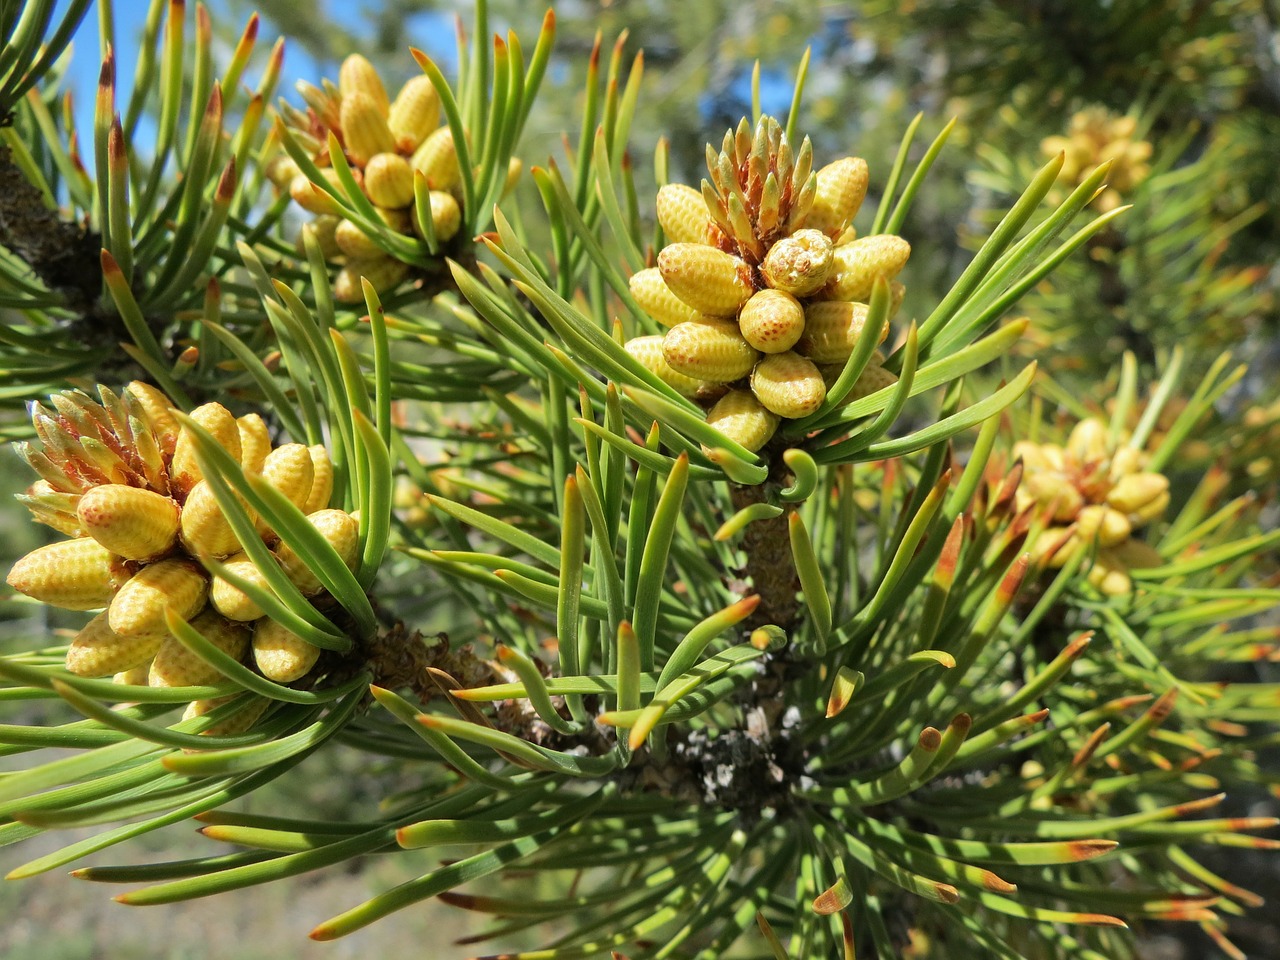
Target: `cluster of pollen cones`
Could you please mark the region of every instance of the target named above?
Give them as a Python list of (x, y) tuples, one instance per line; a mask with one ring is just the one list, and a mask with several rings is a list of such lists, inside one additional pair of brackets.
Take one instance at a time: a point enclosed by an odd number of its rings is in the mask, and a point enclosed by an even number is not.
[[(782, 419), (800, 419), (817, 411), (864, 332), (870, 294), (878, 276), (891, 281), (908, 262), (910, 245), (892, 233), (858, 237), (850, 225), (867, 192), (869, 168), (863, 159), (848, 156), (813, 172), (811, 146), (807, 137), (795, 153), (776, 119), (764, 116), (753, 130), (746, 120), (726, 135), (720, 153), (707, 146), (709, 178), (699, 191), (676, 182), (662, 187), (657, 194), (657, 216), (668, 243), (658, 254), (656, 267), (641, 270), (630, 278), (630, 291), (637, 304), (658, 323), (669, 328), (665, 334), (633, 338), (624, 345), (631, 356), (683, 395), (711, 405), (706, 418), (727, 437), (755, 452), (770, 440)], [(896, 381), (877, 352), (846, 400), (867, 395)], [(905, 288), (894, 282), (891, 314), (901, 302)], [(883, 340), (888, 334), (888, 324), (866, 334)]]
[(1035, 506), (1048, 512), (1049, 523), (1033, 544), (1032, 551), (1048, 568), (1061, 568), (1080, 551), (1097, 550), (1087, 578), (1101, 593), (1116, 596), (1132, 592), (1130, 570), (1157, 567), (1164, 562), (1158, 552), (1134, 535), (1136, 531), (1162, 516), (1170, 501), (1169, 480), (1162, 474), (1144, 469), (1147, 455), (1131, 446), (1111, 444), (1106, 425), (1090, 417), (1076, 424), (1064, 445), (1023, 441), (1014, 445), (1014, 455), (1022, 461), (1024, 473), (1016, 495), (1019, 509)]
[[(429, 193), (429, 211), (435, 238), (442, 244), (456, 236), (461, 223), (461, 175), (450, 126), (442, 126), (439, 96), (426, 75), (410, 79), (391, 101), (377, 71), (367, 59), (354, 53), (342, 63), (337, 87), (325, 79), (322, 89), (301, 81), (297, 87), (307, 106), (306, 111), (281, 103), (281, 117), (330, 183), (341, 192), (341, 184), (330, 151), (330, 133), (339, 145), (355, 179), (387, 228), (397, 234), (425, 236), (415, 202), (415, 172), (425, 177)], [(288, 190), (293, 200), (317, 218), (305, 228), (314, 231), (327, 258), (345, 261), (334, 282), (334, 296), (346, 303), (362, 299), (361, 276), (367, 278), (379, 291), (389, 291), (407, 277), (411, 266), (390, 255), (356, 223), (343, 217), (343, 209), (328, 193), (312, 182), (289, 156), (280, 153), (271, 163), (268, 175), (281, 190)]]
[(1118, 116), (1099, 106), (1075, 113), (1071, 118), (1066, 136), (1057, 135), (1046, 138), (1040, 146), (1046, 157), (1064, 153), (1064, 163), (1059, 174), (1059, 180), (1072, 186), (1079, 184), (1100, 164), (1107, 161), (1112, 162), (1107, 174), (1107, 186), (1094, 202), (1104, 212), (1117, 208), (1132, 191), (1146, 179), (1150, 172), (1149, 161), (1153, 150), (1151, 142), (1136, 138), (1137, 118), (1128, 115)]
[[(134, 381), (119, 395), (99, 386), (99, 401), (77, 390), (51, 396), (52, 409), (34, 403), (33, 420), (40, 447), (21, 443), (20, 452), (40, 477), (21, 498), (36, 519), (71, 537), (33, 550), (15, 564), (7, 577), (11, 587), (41, 602), (69, 610), (100, 611), (75, 637), (66, 652), (66, 670), (84, 677), (114, 676), (120, 683), (172, 687), (219, 683), (224, 677), (169, 633), (167, 614), (183, 619), (223, 652), (237, 660), (251, 658), (263, 675), (280, 683), (297, 680), (313, 668), (320, 650), (268, 617), (246, 593), (207, 570), (207, 561), (216, 559), (242, 580), (265, 586), (262, 572), (245, 554), (198, 463), (191, 434), (177, 421), (170, 399), (154, 387)], [(255, 413), (237, 418), (217, 402), (195, 408), (189, 416), (247, 471), (263, 478), (301, 510), (351, 568), (357, 562), (358, 522), (352, 515), (328, 507), (333, 487), (333, 466), (324, 447), (289, 443), (273, 447), (266, 423)], [(258, 517), (254, 527), (275, 560), (304, 595), (318, 598), (323, 589), (306, 563)], [(188, 717), (204, 713), (221, 701), (199, 700), (188, 706)], [(244, 710), (236, 718), (252, 723), (253, 710)]]

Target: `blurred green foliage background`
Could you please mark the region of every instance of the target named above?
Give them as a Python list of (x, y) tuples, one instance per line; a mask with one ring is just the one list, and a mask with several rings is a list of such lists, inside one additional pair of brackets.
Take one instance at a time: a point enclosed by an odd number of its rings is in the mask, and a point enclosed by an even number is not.
[[(560, 30), (547, 95), (541, 98), (525, 133), (525, 164), (541, 164), (563, 134), (576, 141), (587, 60), (597, 33), (608, 47), (624, 35), (628, 51), (644, 50), (645, 79), (631, 150), (643, 198), (658, 136), (670, 141), (671, 179), (697, 184), (704, 172), (704, 145), (750, 111), (752, 65), (759, 60), (764, 111), (786, 112), (798, 62), (810, 50), (803, 122), (819, 158), (855, 152), (872, 164), (872, 199), (890, 166), (903, 130), (918, 112), (923, 117), (913, 150), (918, 155), (952, 116), (959, 124), (913, 212), (914, 279), (904, 315), (920, 315), (969, 261), (968, 239), (983, 234), (1044, 159), (1045, 138), (1065, 134), (1073, 114), (1092, 107), (1136, 119), (1137, 135), (1152, 145), (1153, 175), (1123, 200), (1136, 208), (1019, 310), (1033, 318), (1032, 350), (1053, 370), (1069, 369), (1096, 382), (1130, 348), (1150, 373), (1159, 355), (1177, 343), (1194, 349), (1200, 371), (1228, 344), (1243, 344), (1250, 356), (1275, 363), (1280, 313), (1274, 296), (1276, 251), (1280, 248), (1280, 183), (1275, 176), (1280, 134), (1280, 15), (1273, 0), (847, 0), (689, 4), (672, 0), (553, 2)], [(456, 13), (466, 22), (470, 5), (397, 0), (299, 5), (283, 0), (227, 0), (227, 30), (255, 7), (290, 40), (291, 76), (334, 75), (339, 59), (355, 49), (372, 57), (393, 83), (413, 73), (409, 44), (448, 57)], [(543, 5), (504, 0), (492, 4), (495, 29), (533, 36)], [(1266, 399), (1266, 385), (1255, 375), (1246, 388), (1250, 400)]]

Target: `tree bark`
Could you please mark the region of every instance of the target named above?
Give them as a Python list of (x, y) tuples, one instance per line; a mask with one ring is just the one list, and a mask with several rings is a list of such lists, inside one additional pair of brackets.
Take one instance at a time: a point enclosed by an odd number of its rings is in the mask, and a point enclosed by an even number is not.
[[(791, 553), (788, 514), (784, 513), (774, 518), (752, 523), (745, 527), (742, 547), (747, 556), (746, 573), (754, 590), (762, 599), (754, 614), (745, 623), (749, 628), (774, 623), (789, 633), (799, 616), (799, 580)], [(754, 486), (731, 485), (732, 502), (736, 511), (756, 503), (767, 502), (769, 491), (777, 487), (772, 479), (763, 484)]]
[(62, 220), (57, 211), (46, 206), (42, 195), (24, 176), (13, 160), (9, 147), (0, 143), (0, 243), (26, 262), (45, 285), (63, 294), (72, 310), (83, 314), (88, 312), (101, 291), (100, 238), (86, 227)]

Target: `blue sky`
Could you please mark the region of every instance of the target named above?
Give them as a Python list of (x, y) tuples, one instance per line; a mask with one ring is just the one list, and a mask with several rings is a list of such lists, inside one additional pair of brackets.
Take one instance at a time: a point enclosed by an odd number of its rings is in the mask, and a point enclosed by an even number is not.
[[(74, 95), (76, 124), (83, 144), (92, 144), (93, 114), (96, 85), (100, 67), (98, 8), (96, 3), (85, 18), (74, 41), (74, 51), (66, 80)], [(140, 40), (151, 0), (114, 0), (117, 76), (117, 109), (124, 113), (132, 87)], [(414, 70), (406, 48), (417, 45), (434, 57), (451, 77), (456, 66), (452, 12), (428, 11), (415, 15), (403, 26), (405, 56), (398, 72), (404, 77)], [(300, 79), (316, 84), (324, 77), (336, 78), (338, 64), (317, 62), (300, 44), (286, 41), (285, 64), (276, 94), (295, 104), (302, 103), (292, 86)], [(792, 93), (793, 74), (765, 66), (760, 82), (764, 112), (785, 117)], [(315, 16), (331, 18), (359, 35), (366, 22), (361, 15), (367, 4), (340, 0), (314, 0)], [(265, 22), (260, 26), (254, 59), (241, 82), (251, 87), (257, 84), (264, 61), (279, 33), (273, 23)], [(231, 17), (226, 0), (208, 0), (209, 11), (223, 38), (235, 36), (243, 26), (243, 16)], [(750, 65), (745, 63), (732, 79), (729, 95), (747, 111), (750, 103)], [(143, 115), (132, 146), (141, 155), (148, 156), (155, 133), (154, 121)], [(716, 96), (708, 91), (696, 102), (704, 119), (716, 111)], [(564, 64), (553, 59), (548, 76), (552, 84), (564, 82)], [(195, 0), (187, 0), (186, 33), (188, 40), (194, 34)], [(230, 51), (223, 43), (215, 54), (219, 74)]]
[[(76, 120), (82, 138), (91, 132), (95, 91), (101, 64), (98, 5), (94, 4), (75, 35), (74, 50), (66, 80), (74, 95)], [(133, 86), (133, 71), (139, 55), (139, 43), (151, 3), (147, 0), (115, 0), (114, 9), (117, 73), (117, 104), (125, 104)], [(454, 68), (453, 31), (451, 15), (436, 12), (425, 12), (412, 17), (405, 30), (406, 45), (418, 45), (437, 59), (448, 72)], [(305, 80), (318, 84), (322, 76), (336, 76), (335, 65), (317, 62), (298, 44), (289, 45), (286, 40), (285, 67), (277, 94), (297, 102), (291, 86), (295, 80)], [(347, 2), (316, 3), (317, 13), (349, 28), (358, 34), (362, 25), (360, 4)], [(255, 62), (245, 74), (245, 83), (255, 86), (262, 60), (279, 34), (273, 24), (265, 22), (260, 26), (255, 53)], [(210, 0), (206, 5), (214, 22), (226, 26), (232, 22), (226, 3)], [(188, 0), (186, 16), (186, 33), (189, 38), (194, 32), (195, 0)], [(148, 141), (149, 129), (140, 130), (142, 145)], [(59, 8), (65, 8), (68, 0), (59, 0)]]

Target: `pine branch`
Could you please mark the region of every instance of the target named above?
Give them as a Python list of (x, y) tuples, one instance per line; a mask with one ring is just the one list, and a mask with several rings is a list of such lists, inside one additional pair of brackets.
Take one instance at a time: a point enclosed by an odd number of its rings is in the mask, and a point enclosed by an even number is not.
[(46, 285), (66, 296), (69, 307), (78, 312), (88, 312), (101, 291), (102, 280), (99, 259), (100, 237), (86, 227), (65, 221), (45, 205), (39, 192), (23, 175), (13, 160), (9, 147), (0, 143), (0, 243), (22, 258)]
[[(746, 624), (751, 627), (773, 623), (789, 632), (799, 617), (800, 608), (797, 596), (799, 580), (792, 556), (789, 534), (788, 515), (784, 513), (774, 518), (749, 524), (744, 531), (742, 547), (747, 557), (746, 574), (751, 584), (751, 591), (761, 596), (761, 602)], [(775, 499), (781, 484), (771, 480), (764, 484), (749, 486), (731, 484), (732, 503), (736, 511)]]

